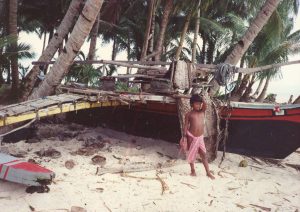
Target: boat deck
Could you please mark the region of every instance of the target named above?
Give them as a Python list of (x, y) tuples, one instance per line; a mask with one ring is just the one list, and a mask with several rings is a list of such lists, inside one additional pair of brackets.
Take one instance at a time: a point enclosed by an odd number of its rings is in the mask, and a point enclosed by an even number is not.
[(65, 93), (60, 94), (23, 102), (16, 104), (10, 105), (0, 108), (0, 127), (28, 120), (55, 115), (57, 114), (93, 108), (110, 107), (115, 106), (136, 104), (139, 105), (146, 105), (146, 103), (150, 103), (149, 105), (157, 103), (174, 104), (175, 100), (174, 96), (161, 95), (146, 93), (118, 93), (110, 91), (105, 91), (93, 89), (80, 89), (61, 86), (59, 90)]

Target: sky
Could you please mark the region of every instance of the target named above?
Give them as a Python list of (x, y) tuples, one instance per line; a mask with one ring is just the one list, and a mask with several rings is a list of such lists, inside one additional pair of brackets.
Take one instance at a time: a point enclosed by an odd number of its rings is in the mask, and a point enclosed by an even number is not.
[[(300, 94), (300, 64), (296, 64), (282, 67), (281, 70), (282, 74), (282, 78), (274, 79), (270, 82), (269, 87), (267, 93), (273, 93), (277, 94), (277, 102), (284, 103), (282, 102), (287, 102), (292, 94), (295, 100)], [(37, 60), (41, 54), (42, 48), (43, 39), (38, 38), (37, 34), (31, 33), (29, 34), (22, 32), (19, 34), (20, 40), (18, 41), (31, 45), (31, 49), (36, 55), (34, 59), (28, 60), (23, 60), (22, 63), (26, 66), (31, 65), (31, 61)], [(107, 60), (111, 60), (111, 50), (112, 48), (110, 44), (101, 45), (101, 42), (97, 42), (97, 50), (96, 55), (98, 60), (102, 59)], [(89, 43), (85, 42), (81, 49), (87, 56), (89, 47)], [(300, 15), (297, 16), (294, 30), (300, 30)], [(126, 52), (122, 52), (117, 55), (117, 59), (126, 60)], [(300, 54), (289, 58), (289, 61), (298, 60), (300, 59)], [(256, 89), (256, 83), (253, 88)]]

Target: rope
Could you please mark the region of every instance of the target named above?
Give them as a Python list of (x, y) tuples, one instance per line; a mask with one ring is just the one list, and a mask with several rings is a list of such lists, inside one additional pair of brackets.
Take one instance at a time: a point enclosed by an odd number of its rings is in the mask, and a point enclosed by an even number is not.
[(234, 79), (234, 74), (238, 72), (238, 68), (229, 64), (225, 63), (220, 63), (222, 64), (218, 64), (214, 73), (214, 77), (217, 82), (220, 86), (225, 86), (225, 90), (228, 91), (232, 90), (228, 88), (229, 83), (233, 81)]
[[(214, 77), (217, 82), (220, 86), (225, 86), (225, 96), (227, 104), (227, 108), (231, 107), (230, 106), (230, 102), (231, 92), (234, 87), (234, 86), (229, 87), (230, 82), (234, 81), (234, 74), (238, 72), (238, 68), (229, 64), (224, 63), (220, 63), (222, 64), (217, 65), (216, 71), (214, 73)], [(227, 112), (227, 116), (225, 119), (225, 126), (223, 139), (222, 144), (223, 142), (223, 155), (221, 161), (219, 165), (222, 163), (225, 157), (226, 149), (226, 142), (228, 138), (228, 135), (229, 119), (231, 115), (228, 108)]]

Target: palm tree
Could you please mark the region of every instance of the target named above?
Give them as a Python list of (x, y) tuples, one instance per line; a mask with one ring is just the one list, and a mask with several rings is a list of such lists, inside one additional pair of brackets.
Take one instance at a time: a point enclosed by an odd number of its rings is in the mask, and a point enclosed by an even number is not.
[[(80, 9), (80, 5), (85, 1), (83, 0), (72, 0), (72, 1), (66, 14), (60, 25), (57, 30), (54, 37), (51, 39), (48, 45), (39, 58), (38, 61), (45, 62), (50, 61), (53, 57), (63, 40), (69, 32), (70, 30), (73, 26), (75, 18), (77, 17), (81, 10)], [(33, 88), (37, 79), (38, 73), (39, 75), (40, 70), (38, 66), (33, 66), (29, 73), (27, 75), (24, 81), (24, 83), (22, 91), (22, 98), (23, 100), (27, 98), (32, 91)]]
[[(251, 44), (263, 27), (268, 21), (272, 14), (276, 9), (278, 5), (280, 2), (280, 0), (266, 0), (265, 4), (263, 6), (260, 11), (252, 22), (245, 34), (239, 41), (231, 52), (227, 57), (225, 61), (225, 63), (231, 64), (232, 65), (236, 65), (238, 62), (240, 60)], [(213, 87), (210, 89), (209, 94), (214, 95), (219, 88), (219, 87), (218, 83), (214, 80), (212, 80), (211, 83)]]
[[(18, 4), (18, 0), (9, 0), (9, 24), (8, 31), (9, 35), (14, 36), (12, 37), (18, 38), (17, 18)], [(13, 55), (11, 59), (11, 63), (12, 83), (12, 93), (15, 97), (18, 94), (19, 80), (18, 61), (18, 59), (17, 55)], [(16, 52), (17, 50), (18, 43), (16, 38), (15, 40), (10, 47), (10, 50)]]
[(59, 85), (61, 81), (68, 72), (72, 62), (76, 56), (85, 40), (91, 30), (102, 5), (103, 0), (88, 0), (85, 5), (77, 21), (65, 47), (65, 50), (59, 56), (52, 68), (52, 71), (47, 74), (45, 79), (35, 91), (31, 94), (29, 98), (32, 99), (52, 94), (57, 86)]
[(169, 17), (172, 11), (174, 5), (173, 0), (165, 0), (165, 4), (164, 8), (161, 22), (160, 27), (159, 35), (158, 38), (156, 42), (155, 49), (154, 51), (158, 53), (155, 56), (155, 60), (158, 61), (159, 61), (162, 53), (163, 45), (166, 31), (169, 19)]

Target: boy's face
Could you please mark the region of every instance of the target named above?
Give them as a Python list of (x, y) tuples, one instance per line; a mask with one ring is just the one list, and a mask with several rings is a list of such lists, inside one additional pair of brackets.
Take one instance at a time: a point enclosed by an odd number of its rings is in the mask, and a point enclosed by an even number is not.
[(198, 111), (200, 111), (202, 108), (202, 104), (204, 103), (200, 102), (194, 102), (192, 105), (193, 110)]

